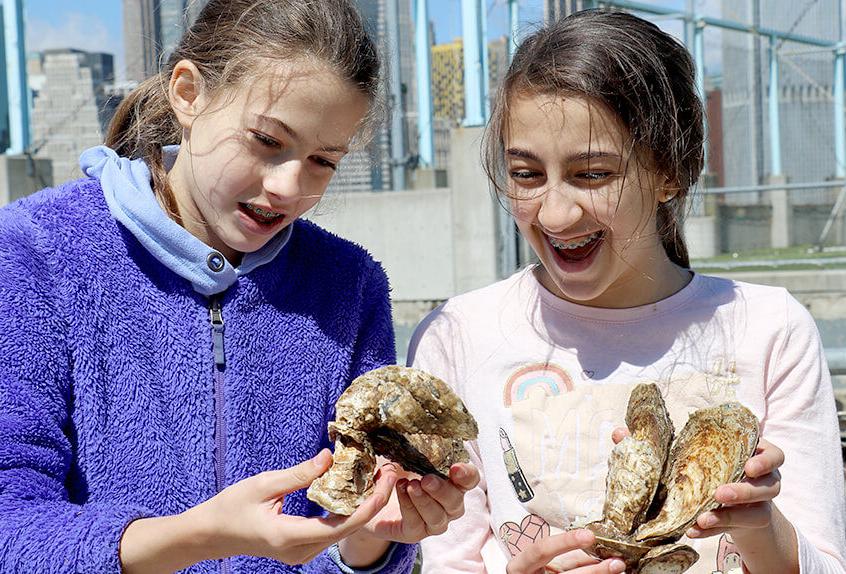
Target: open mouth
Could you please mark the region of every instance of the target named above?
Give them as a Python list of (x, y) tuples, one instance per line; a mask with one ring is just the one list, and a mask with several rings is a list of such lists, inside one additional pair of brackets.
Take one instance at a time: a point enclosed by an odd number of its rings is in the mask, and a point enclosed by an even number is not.
[(284, 219), (284, 214), (280, 213), (254, 205), (250, 203), (239, 203), (240, 210), (257, 223), (263, 226), (270, 227), (274, 226)]
[(557, 254), (566, 261), (580, 261), (586, 259), (600, 244), (604, 236), (604, 231), (597, 231), (590, 234), (569, 240), (565, 240), (547, 236), (548, 242)]

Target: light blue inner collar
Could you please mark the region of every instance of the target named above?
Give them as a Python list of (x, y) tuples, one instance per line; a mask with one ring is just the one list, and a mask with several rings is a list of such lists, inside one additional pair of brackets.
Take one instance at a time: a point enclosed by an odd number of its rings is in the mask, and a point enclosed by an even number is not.
[[(113, 150), (105, 146), (96, 146), (85, 151), (80, 158), (80, 166), (85, 175), (99, 179), (109, 209), (113, 217), (127, 228), (161, 263), (190, 282), (196, 291), (206, 296), (221, 293), (237, 281), (239, 277), (272, 260), (287, 243), (293, 230), (293, 223), (285, 227), (258, 251), (244, 254), (241, 263), (236, 269), (218, 252), (204, 243), (174, 221), (163, 211), (151, 188), (149, 168), (143, 160), (119, 157)], [(166, 167), (172, 166), (179, 146), (166, 146), (163, 150)]]

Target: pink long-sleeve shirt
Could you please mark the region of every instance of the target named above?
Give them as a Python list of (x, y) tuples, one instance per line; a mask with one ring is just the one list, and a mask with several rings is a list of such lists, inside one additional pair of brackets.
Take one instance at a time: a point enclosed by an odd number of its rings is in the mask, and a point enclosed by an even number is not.
[[(601, 517), (612, 429), (623, 424), (630, 390), (638, 383), (651, 380), (659, 385), (678, 434), (694, 409), (733, 400), (742, 402), (759, 418), (761, 437), (783, 449), (782, 488), (774, 503), (796, 528), (803, 574), (846, 573), (844, 478), (833, 392), (818, 333), (809, 312), (783, 289), (742, 283), (696, 274), (683, 290), (655, 304), (625, 309), (591, 308), (561, 300), (543, 288), (529, 269), (498, 283), (454, 298), (437, 309), (418, 327), (409, 350), (409, 364), (441, 377), (455, 388), (479, 423), (479, 439), (468, 445), (471, 457), (482, 473), (482, 483), (465, 498), (466, 513), (443, 535), (423, 541), (424, 573), (504, 572), (507, 560), (535, 540)], [(741, 557), (728, 535), (696, 540), (681, 539), (701, 555), (691, 574), (741, 573)]]

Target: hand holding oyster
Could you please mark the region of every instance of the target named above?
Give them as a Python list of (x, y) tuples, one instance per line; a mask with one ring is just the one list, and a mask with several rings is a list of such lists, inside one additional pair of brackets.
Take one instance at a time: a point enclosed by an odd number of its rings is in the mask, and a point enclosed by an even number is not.
[(335, 442), (334, 462), (332, 468), (311, 484), (306, 496), (331, 512), (349, 516), (373, 490), (376, 455), (381, 455), (401, 465), (405, 470), (423, 474), (436, 474), (446, 479), (452, 464), (469, 460), (462, 441), (475, 439), (478, 432), (477, 424), (460, 399), (443, 381), (418, 369), (396, 366), (387, 366), (364, 374), (354, 380), (336, 402), (336, 420), (328, 424), (330, 439)]
[(619, 557), (625, 561), (629, 574), (681, 574), (696, 562), (698, 555), (691, 547), (676, 543), (699, 515), (717, 507), (714, 495), (720, 485), (739, 481), (744, 477), (744, 464), (754, 454), (759, 438), (757, 417), (739, 403), (729, 403), (694, 411), (673, 444), (673, 426), (658, 388), (652, 383), (638, 385), (631, 393), (625, 421), (631, 434), (616, 445), (610, 456), (602, 520), (586, 525), (597, 537), (591, 553), (600, 558)]

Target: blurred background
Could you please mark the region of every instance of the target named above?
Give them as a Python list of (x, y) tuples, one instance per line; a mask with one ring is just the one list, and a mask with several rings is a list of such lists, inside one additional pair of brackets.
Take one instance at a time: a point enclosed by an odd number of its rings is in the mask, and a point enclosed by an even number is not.
[[(423, 315), (451, 295), (491, 283), (532, 262), (532, 255), (517, 235), (513, 222), (492, 196), (480, 166), (480, 139), (492, 96), (505, 73), (515, 42), (547, 21), (581, 9), (603, 7), (630, 11), (653, 21), (684, 43), (695, 57), (700, 92), (706, 103), (709, 140), (706, 166), (685, 225), (695, 270), (786, 287), (813, 313), (823, 337), (838, 397), (846, 396), (846, 112), (845, 104), (846, 0), (357, 0), (390, 68), (387, 96), (392, 114), (371, 143), (346, 157), (327, 197), (310, 216), (328, 228), (367, 247), (385, 265), (392, 283), (398, 355), (403, 358), (411, 331)], [(203, 0), (2, 0), (1, 50), (6, 65), (0, 77), (0, 177), (0, 204), (80, 175), (76, 162), (81, 151), (102, 141), (106, 125), (120, 100), (143, 78), (155, 72), (204, 5)]]

